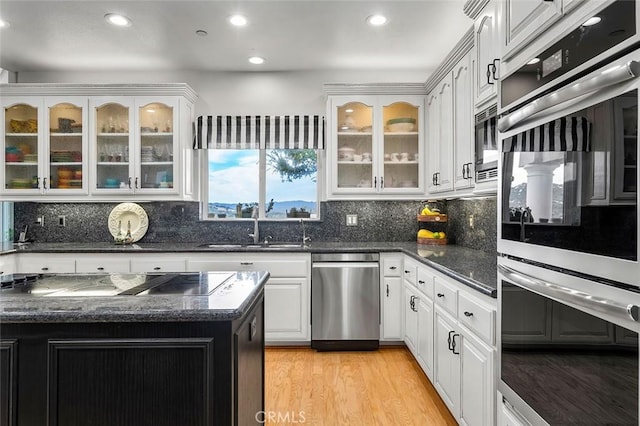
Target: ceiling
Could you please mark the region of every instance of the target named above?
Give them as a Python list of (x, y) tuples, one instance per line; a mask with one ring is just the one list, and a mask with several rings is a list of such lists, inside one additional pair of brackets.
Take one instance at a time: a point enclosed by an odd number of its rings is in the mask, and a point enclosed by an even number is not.
[[(9, 27), (0, 29), (0, 68), (12, 71), (236, 71), (367, 70), (400, 70), (433, 71), (472, 25), (472, 20), (463, 14), (464, 0), (420, 0), (354, 1), (348, 0), (222, 1), (166, 0), (112, 1), (90, 0), (0, 0), (0, 19), (9, 23)], [(133, 26), (121, 28), (108, 25), (103, 16), (111, 12), (123, 13), (133, 21)], [(365, 23), (366, 17), (375, 13), (385, 14), (389, 20), (383, 27), (371, 27)], [(232, 27), (226, 19), (233, 13), (243, 13), (250, 23), (242, 28)], [(263, 56), (267, 62), (259, 66), (249, 64), (247, 58), (253, 55)], [(196, 35), (196, 30), (206, 30), (207, 36)]]

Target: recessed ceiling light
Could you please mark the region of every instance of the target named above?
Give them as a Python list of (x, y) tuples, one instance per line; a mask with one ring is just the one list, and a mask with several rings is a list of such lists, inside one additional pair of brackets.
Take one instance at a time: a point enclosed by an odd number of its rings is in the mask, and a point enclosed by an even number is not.
[(196, 30), (195, 33), (197, 35), (203, 37), (208, 35), (208, 32), (204, 30)]
[(527, 65), (533, 65), (541, 61), (540, 60), (538, 57), (536, 57), (532, 59), (528, 62), (527, 61)]
[(253, 56), (248, 59), (251, 64), (260, 65), (258, 64), (263, 64), (265, 61), (265, 59), (261, 57), (257, 56)]
[(590, 18), (581, 25), (584, 26), (591, 26), (597, 24), (601, 21), (601, 18), (597, 16), (595, 16)]
[(239, 27), (245, 26), (248, 22), (246, 18), (242, 15), (236, 14), (238, 15), (233, 15), (229, 17), (229, 22), (233, 25)]
[(0, 20), (0, 28), (7, 28), (9, 27), (9, 23), (1, 19)]
[(387, 19), (384, 15), (375, 14), (375, 15), (368, 16), (366, 20), (369, 25), (376, 26), (381, 26), (387, 23)]
[(127, 17), (126, 16), (114, 13), (109, 13), (104, 16), (105, 20), (109, 23), (116, 26), (127, 27), (132, 25), (132, 21)]

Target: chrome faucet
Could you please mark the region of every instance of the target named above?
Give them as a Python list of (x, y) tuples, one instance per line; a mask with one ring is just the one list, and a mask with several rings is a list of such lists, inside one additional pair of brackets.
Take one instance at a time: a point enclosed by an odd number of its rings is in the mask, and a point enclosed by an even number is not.
[(254, 245), (259, 243), (259, 235), (258, 214), (258, 207), (254, 206), (252, 211), (252, 215), (251, 216), (254, 221), (254, 232), (247, 235), (253, 238)]
[(520, 220), (520, 241), (523, 242), (525, 241), (525, 223), (526, 221), (530, 221), (531, 217), (531, 210), (529, 207), (525, 207), (522, 211), (521, 213)]
[(307, 236), (306, 235), (304, 223), (303, 219), (300, 219), (300, 221), (302, 229), (302, 245), (305, 246), (308, 244), (306, 243), (311, 241), (311, 238)]

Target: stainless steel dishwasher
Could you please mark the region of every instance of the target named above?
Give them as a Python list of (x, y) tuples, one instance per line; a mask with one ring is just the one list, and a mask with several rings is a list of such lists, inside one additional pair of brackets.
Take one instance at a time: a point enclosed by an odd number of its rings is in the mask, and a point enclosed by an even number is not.
[(312, 347), (320, 351), (339, 350), (376, 350), (379, 346), (380, 324), (379, 253), (317, 253), (312, 255), (311, 306), (312, 304), (311, 321)]

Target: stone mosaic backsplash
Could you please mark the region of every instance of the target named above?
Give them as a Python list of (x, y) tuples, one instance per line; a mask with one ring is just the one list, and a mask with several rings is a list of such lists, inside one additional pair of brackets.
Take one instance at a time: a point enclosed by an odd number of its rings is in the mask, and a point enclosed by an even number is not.
[[(421, 201), (332, 201), (321, 203), (321, 220), (305, 220), (306, 235), (311, 237), (311, 241), (342, 242), (390, 241), (406, 242), (415, 241), (419, 225), (416, 220), (416, 215), (425, 203)], [(27, 237), (38, 242), (98, 242), (113, 241), (107, 222), (109, 214), (118, 203), (14, 203), (16, 236), (28, 224)], [(219, 242), (248, 243), (253, 240), (247, 235), (253, 231), (253, 220), (230, 220), (200, 221), (199, 216), (199, 204), (195, 202), (139, 202), (149, 216), (149, 229), (139, 243), (172, 242), (215, 243)], [(449, 222), (445, 227), (450, 243), (494, 252), (496, 248), (495, 200), (463, 200), (431, 202), (429, 207), (436, 207), (449, 215)], [(302, 225), (295, 221), (265, 221), (259, 222), (261, 240), (270, 235), (274, 242), (296, 242), (302, 239)], [(358, 226), (346, 226), (346, 214), (357, 214)], [(58, 226), (58, 218), (65, 215), (66, 227)], [(468, 215), (474, 215), (474, 227), (469, 227)], [(44, 227), (36, 223), (38, 217), (44, 217)]]

